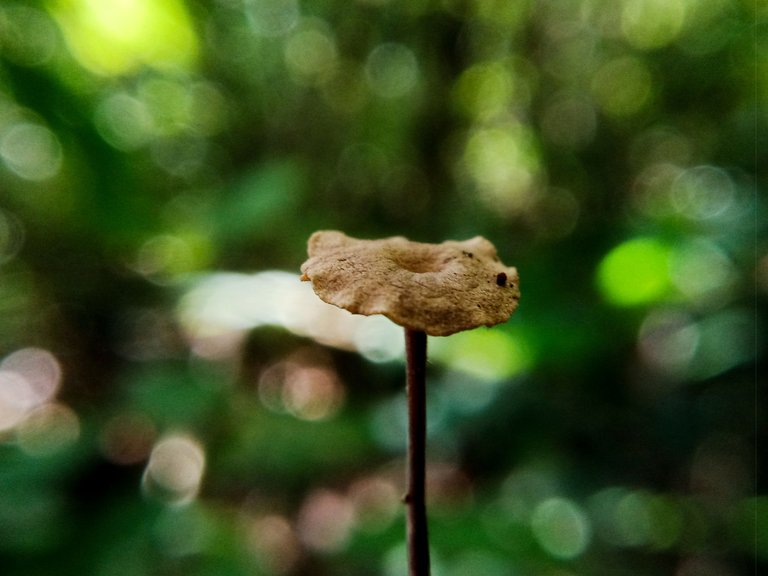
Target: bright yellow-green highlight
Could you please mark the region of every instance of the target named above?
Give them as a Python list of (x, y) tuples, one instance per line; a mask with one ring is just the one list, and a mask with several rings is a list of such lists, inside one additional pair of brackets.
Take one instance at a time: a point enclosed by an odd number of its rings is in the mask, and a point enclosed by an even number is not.
[(446, 338), (431, 339), (430, 344), (430, 356), (452, 368), (488, 381), (509, 378), (526, 370), (532, 363), (530, 350), (523, 338), (500, 329), (463, 331)]
[(621, 17), (621, 25), (622, 31), (629, 43), (640, 49), (651, 49), (664, 46), (675, 40), (679, 34), (683, 26), (685, 18), (685, 2), (681, 0), (624, 0)]
[(527, 128), (520, 123), (511, 122), (475, 131), (467, 141), (464, 153), (464, 164), (468, 174), (477, 185), (480, 198), (492, 209), (506, 215), (519, 213), (527, 207), (531, 199), (532, 187), (539, 168), (539, 157), (534, 145), (534, 137)]
[(479, 64), (471, 67), (462, 73), (454, 89), (454, 98), (459, 106), (469, 117), (484, 121), (501, 116), (507, 112), (513, 93), (513, 82), (510, 74), (502, 62), (498, 61)]
[(183, 3), (179, 0), (56, 0), (52, 3), (50, 11), (58, 22), (73, 55), (84, 66), (97, 73), (107, 75), (118, 75), (130, 72), (142, 65), (157, 67), (174, 67), (187, 68), (194, 62), (197, 52), (197, 38)]
[(670, 248), (659, 240), (652, 238), (637, 238), (620, 244), (608, 253), (599, 265), (597, 278), (600, 289), (607, 300), (619, 306), (630, 306), (641, 305), (657, 301), (665, 297), (671, 289), (669, 273)]

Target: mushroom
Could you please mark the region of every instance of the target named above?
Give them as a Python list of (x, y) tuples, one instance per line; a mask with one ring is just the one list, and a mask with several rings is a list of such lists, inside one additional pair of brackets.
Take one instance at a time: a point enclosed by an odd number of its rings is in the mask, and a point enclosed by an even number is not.
[(314, 292), (324, 301), (357, 314), (370, 315), (381, 314), (405, 328), (407, 376), (408, 418), (407, 492), (404, 501), (408, 508), (408, 561), (410, 576), (429, 575), (429, 558), (425, 498), (426, 389), (425, 384), (427, 335), (444, 336), (481, 326), (491, 326), (507, 321), (518, 305), (520, 295), (517, 269), (501, 264), (494, 245), (480, 236), (464, 241), (448, 241), (438, 244), (417, 243), (400, 236), (377, 240), (363, 240), (352, 238), (339, 231), (317, 231), (308, 240), (308, 260), (301, 266), (302, 280), (311, 281)]

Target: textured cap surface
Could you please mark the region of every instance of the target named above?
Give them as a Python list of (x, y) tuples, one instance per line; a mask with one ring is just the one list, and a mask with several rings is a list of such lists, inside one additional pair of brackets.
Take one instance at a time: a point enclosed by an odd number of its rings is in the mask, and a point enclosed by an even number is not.
[(308, 243), (308, 260), (301, 266), (302, 280), (311, 281), (315, 293), (324, 301), (354, 313), (366, 315), (383, 314), (399, 325), (435, 336), (444, 336), (480, 326), (489, 326), (506, 322), (517, 307), (520, 296), (517, 268), (505, 266), (499, 261), (495, 247), (487, 240), (479, 236), (465, 241), (448, 241), (438, 244), (412, 242), (401, 236), (377, 240), (358, 240), (337, 231), (318, 231), (311, 236)]

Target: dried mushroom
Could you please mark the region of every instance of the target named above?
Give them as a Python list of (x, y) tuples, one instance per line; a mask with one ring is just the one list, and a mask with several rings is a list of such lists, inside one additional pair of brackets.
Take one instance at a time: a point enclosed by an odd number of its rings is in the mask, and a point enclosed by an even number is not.
[(435, 336), (444, 336), (480, 326), (490, 326), (507, 321), (517, 307), (520, 295), (517, 270), (503, 265), (499, 260), (494, 245), (480, 236), (464, 241), (447, 241), (440, 244), (429, 244), (410, 241), (401, 236), (378, 240), (358, 240), (337, 231), (320, 231), (312, 235), (308, 244), (309, 259), (302, 266), (302, 280), (310, 280), (317, 295), (324, 301), (355, 313), (364, 315), (383, 314), (399, 325)]
[(427, 335), (444, 336), (480, 326), (489, 326), (507, 321), (518, 305), (520, 295), (517, 270), (501, 263), (492, 244), (480, 236), (462, 242), (448, 241), (438, 244), (412, 242), (401, 236), (378, 240), (358, 240), (337, 231), (318, 231), (310, 237), (308, 245), (309, 259), (301, 266), (302, 280), (312, 282), (313, 291), (324, 301), (354, 313), (366, 315), (382, 314), (405, 328), (408, 417), (407, 492), (404, 501), (407, 507), (407, 543), (409, 576), (428, 576), (430, 571), (425, 496), (426, 461), (426, 365)]

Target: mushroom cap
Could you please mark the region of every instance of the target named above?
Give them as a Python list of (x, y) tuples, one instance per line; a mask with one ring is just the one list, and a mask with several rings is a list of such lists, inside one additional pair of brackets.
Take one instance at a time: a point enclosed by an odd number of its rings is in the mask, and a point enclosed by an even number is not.
[(394, 322), (409, 329), (422, 331), (433, 336), (444, 336), (480, 326), (490, 326), (507, 321), (518, 305), (520, 295), (517, 269), (501, 264), (494, 245), (480, 235), (465, 241), (448, 241), (438, 244), (412, 242), (400, 236), (377, 240), (363, 240), (352, 238), (339, 231), (317, 231), (308, 240), (308, 260), (301, 266), (302, 280), (312, 282), (313, 291), (324, 301), (357, 314), (369, 315), (382, 314)]

